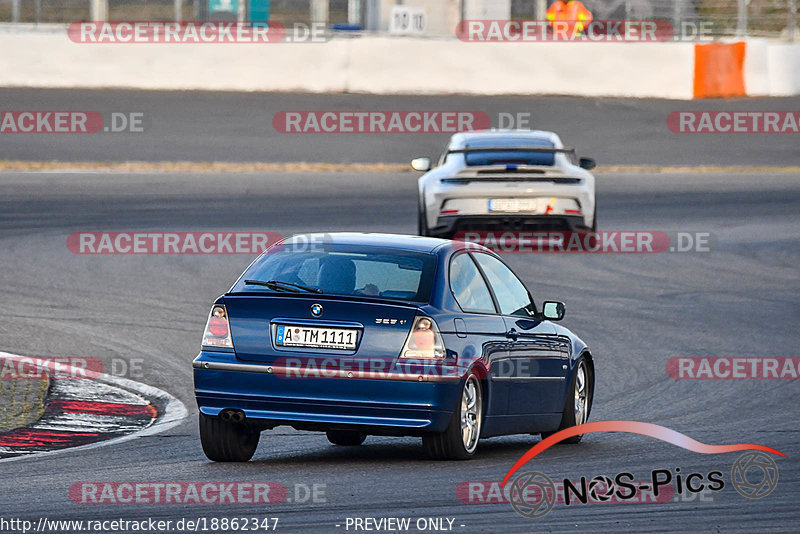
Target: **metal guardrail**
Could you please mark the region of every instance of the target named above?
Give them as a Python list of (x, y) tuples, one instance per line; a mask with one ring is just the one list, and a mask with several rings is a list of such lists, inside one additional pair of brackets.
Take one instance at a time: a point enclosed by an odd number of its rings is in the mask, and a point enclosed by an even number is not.
[[(677, 31), (684, 24), (694, 25), (705, 24), (708, 36), (749, 36), (781, 38), (792, 40), (800, 39), (800, 15), (798, 11), (798, 0), (581, 0), (597, 20), (662, 20), (670, 22)], [(0, 0), (0, 22), (45, 23), (68, 23), (85, 20), (111, 20), (162, 21), (203, 20), (205, 0)], [(368, 26), (370, 0), (270, 0), (270, 20), (284, 24), (319, 22), (356, 28)], [(510, 0), (510, 19), (536, 19), (553, 0)], [(414, 4), (413, 0), (395, 0), (395, 4)], [(246, 20), (246, 9), (242, 8), (242, 17)], [(239, 0), (244, 7), (246, 0)], [(462, 0), (462, 19), (464, 13)]]

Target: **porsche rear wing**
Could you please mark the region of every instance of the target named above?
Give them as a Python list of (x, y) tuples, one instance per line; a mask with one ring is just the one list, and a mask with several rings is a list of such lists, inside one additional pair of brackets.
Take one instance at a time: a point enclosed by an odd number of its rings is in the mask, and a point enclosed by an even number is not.
[(498, 146), (494, 147), (478, 147), (459, 149), (449, 149), (446, 154), (462, 153), (464, 154), (486, 152), (529, 152), (552, 153), (566, 153), (575, 154), (576, 152), (574, 148), (565, 147), (563, 148), (553, 148), (537, 146), (538, 147), (503, 147)]
[[(528, 147), (520, 146), (513, 147), (491, 146), (486, 147), (470, 147), (459, 149), (448, 149), (444, 156), (445, 158), (450, 154), (464, 154), (466, 156), (470, 154), (513, 153), (525, 153), (529, 154), (533, 153), (554, 154), (566, 154), (568, 159), (573, 163), (577, 163), (577, 155), (574, 148), (566, 147), (562, 148), (533, 146)], [(529, 166), (542, 166), (534, 164), (526, 164)], [(502, 165), (498, 161), (495, 165)], [(521, 164), (517, 163), (517, 165), (527, 165)]]
[(582, 183), (582, 179), (568, 176), (561, 169), (548, 166), (540, 166), (520, 164), (496, 164), (466, 167), (460, 170), (453, 176), (441, 179), (441, 183), (464, 184), (475, 181), (482, 182), (546, 182), (570, 184)]

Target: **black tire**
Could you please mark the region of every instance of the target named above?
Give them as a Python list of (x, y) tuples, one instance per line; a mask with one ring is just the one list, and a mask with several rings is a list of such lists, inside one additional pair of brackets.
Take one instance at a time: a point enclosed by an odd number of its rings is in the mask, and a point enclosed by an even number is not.
[[(575, 426), (586, 422), (590, 413), (593, 396), (593, 392), (594, 382), (591, 367), (584, 356), (581, 356), (578, 362), (570, 384), (559, 428), (555, 431), (551, 432), (542, 432), (541, 435), (543, 439), (548, 437), (561, 430)], [(583, 372), (583, 392), (578, 395), (584, 399), (584, 406), (583, 415), (580, 422), (577, 421), (578, 416), (576, 410), (576, 387), (578, 387), (579, 377), (582, 368)], [(560, 443), (575, 444), (581, 442), (583, 434), (564, 439)]]
[(218, 417), (208, 416), (201, 413), (199, 417), (199, 424), (201, 443), (204, 453), (209, 460), (220, 462), (245, 462), (251, 459), (257, 447), (261, 432), (251, 430), (244, 424), (225, 421)]
[(421, 204), (418, 201), (418, 228), (417, 232), (419, 236), (429, 236), (429, 232), (427, 226), (425, 218), (424, 211)]
[(591, 232), (597, 232), (597, 220), (596, 207), (593, 213), (593, 221), (591, 229)]
[[(446, 430), (440, 433), (429, 433), (423, 434), (422, 440), (424, 451), (428, 457), (438, 460), (467, 460), (474, 456), (478, 443), (482, 426), (483, 412), (483, 396), (480, 382), (474, 374), (470, 374), (461, 389), (456, 408)], [(461, 425), (465, 410), (467, 406), (467, 415), (473, 424), (470, 433), (469, 445), (465, 444), (465, 439)], [(470, 389), (475, 392), (473, 403), (469, 405), (466, 400)], [(468, 407), (474, 405), (476, 411), (473, 416)]]
[(332, 430), (325, 433), (330, 443), (341, 446), (357, 446), (362, 444), (366, 440), (367, 434), (356, 431), (338, 430)]

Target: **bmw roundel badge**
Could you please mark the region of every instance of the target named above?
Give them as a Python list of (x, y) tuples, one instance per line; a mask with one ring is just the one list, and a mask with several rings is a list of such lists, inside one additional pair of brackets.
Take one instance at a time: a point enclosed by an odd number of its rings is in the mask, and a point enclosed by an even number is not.
[(317, 303), (311, 305), (311, 313), (314, 317), (318, 317), (322, 315), (323, 311), (323, 308), (321, 304)]

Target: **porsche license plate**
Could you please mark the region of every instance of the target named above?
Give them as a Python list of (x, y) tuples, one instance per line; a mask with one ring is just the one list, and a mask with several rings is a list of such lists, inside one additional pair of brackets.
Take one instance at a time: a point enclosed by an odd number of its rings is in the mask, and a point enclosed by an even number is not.
[(509, 199), (490, 199), (488, 207), (491, 212), (533, 212), (537, 211), (538, 203), (538, 199), (528, 199), (524, 198), (520, 199), (511, 198)]

